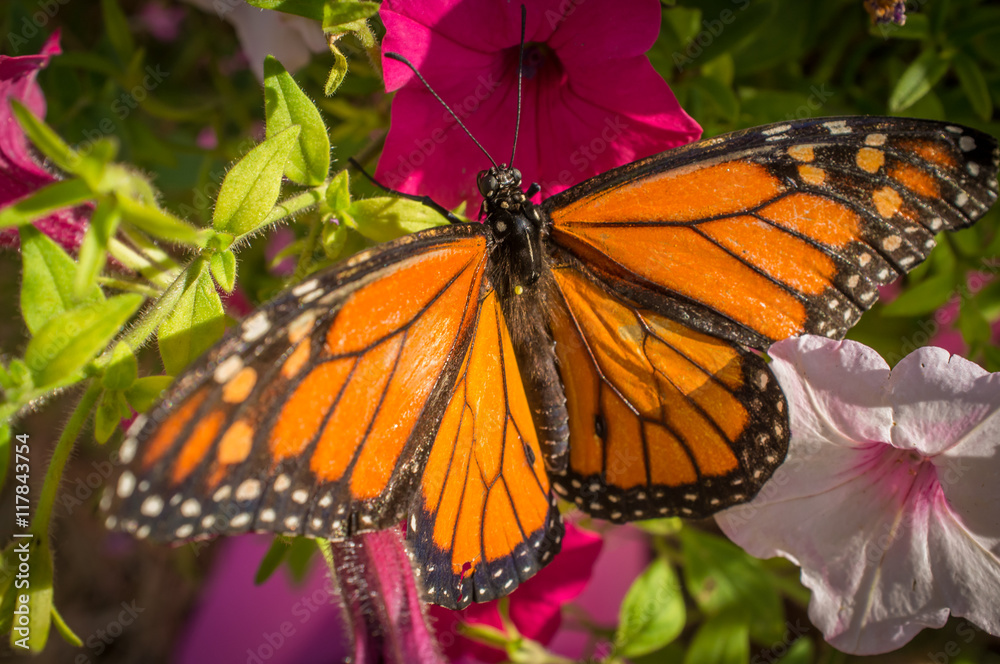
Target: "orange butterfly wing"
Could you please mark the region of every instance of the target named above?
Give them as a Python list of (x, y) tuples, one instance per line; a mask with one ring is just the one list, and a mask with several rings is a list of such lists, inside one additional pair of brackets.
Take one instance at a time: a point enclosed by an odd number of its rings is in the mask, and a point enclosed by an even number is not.
[(463, 608), (473, 601), (481, 602), (504, 596), (543, 567), (559, 549), (564, 528), (552, 494), (509, 333), (495, 292), (490, 290), (483, 301), (475, 331), (423, 473), (420, 488), (410, 522), (410, 537), (418, 558), (426, 563), (421, 571), (428, 599), (448, 608)]
[(476, 321), (487, 259), (487, 240), (481, 229), (471, 225), (433, 229), (360, 254), (340, 266), (310, 279), (250, 316), (181, 377), (149, 416), (140, 416), (128, 433), (120, 454), (129, 466), (105, 501), (109, 525), (143, 536), (169, 540), (252, 530), (342, 538), (358, 532), (385, 528), (403, 521), (433, 436), (459, 370)]
[(785, 401), (777, 383), (761, 357), (733, 343), (714, 338), (618, 298), (580, 268), (564, 265), (553, 269), (557, 293), (551, 300), (551, 327), (565, 387), (570, 430), (569, 470), (557, 472), (555, 491), (592, 515), (618, 522), (668, 516), (701, 517), (752, 497), (785, 457), (789, 433)]
[(770, 342), (805, 332), (840, 338), (876, 300), (876, 286), (889, 283), (928, 256), (937, 231), (968, 226), (996, 200), (997, 142), (982, 132), (935, 122), (904, 119), (852, 117), (757, 127), (680, 148), (613, 170), (543, 202), (553, 223), (552, 239), (594, 268), (613, 289), (703, 331), (762, 349)]

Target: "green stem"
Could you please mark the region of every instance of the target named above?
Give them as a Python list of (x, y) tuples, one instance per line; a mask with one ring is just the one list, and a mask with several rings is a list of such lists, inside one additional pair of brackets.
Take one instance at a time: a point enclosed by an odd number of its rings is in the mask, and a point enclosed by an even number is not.
[(176, 277), (180, 267), (170, 256), (146, 237), (144, 233), (125, 228), (120, 232), (137, 248), (150, 267), (142, 275), (161, 288), (166, 288)]
[(32, 521), (30, 531), (37, 537), (43, 538), (47, 537), (54, 503), (64, 469), (74, 445), (102, 390), (100, 381), (94, 380), (87, 387), (81, 399), (66, 425), (59, 439), (47, 469), (44, 482)]
[[(140, 319), (119, 341), (126, 343), (134, 351), (138, 350), (155, 331), (159, 325), (173, 310), (183, 293), (186, 285), (188, 274), (195, 274), (201, 270), (201, 265), (207, 260), (204, 256), (199, 256), (175, 277), (157, 301), (145, 310)], [(99, 363), (109, 361), (114, 347), (113, 343), (100, 358)]]
[(248, 233), (237, 237), (236, 242), (252, 234), (257, 234), (267, 227), (295, 214), (321, 203), (325, 198), (325, 193), (328, 183), (325, 183), (301, 193), (289, 199), (277, 203), (275, 207), (261, 225)]
[(107, 277), (98, 277), (98, 283), (113, 289), (130, 292), (136, 292), (152, 298), (160, 296), (162, 291), (154, 287), (131, 281)]
[(316, 245), (319, 238), (322, 225), (322, 220), (317, 214), (310, 226), (309, 234), (305, 243), (304, 248), (300, 254), (293, 274), (291, 280), (292, 283), (297, 283), (305, 278), (314, 260), (312, 260)]

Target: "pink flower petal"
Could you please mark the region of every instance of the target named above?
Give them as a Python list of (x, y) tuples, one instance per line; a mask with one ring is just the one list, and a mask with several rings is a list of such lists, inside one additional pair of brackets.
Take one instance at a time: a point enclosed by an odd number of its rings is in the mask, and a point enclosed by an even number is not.
[[(561, 607), (581, 593), (590, 579), (594, 564), (602, 548), (601, 537), (567, 522), (561, 551), (552, 562), (534, 577), (523, 583), (509, 596), (509, 615), (515, 626), (522, 635), (544, 644), (552, 639), (560, 625)], [(449, 658), (470, 657), (483, 662), (498, 662), (506, 659), (502, 651), (458, 635), (458, 623), (462, 622), (502, 628), (497, 601), (471, 605), (462, 611), (453, 611), (435, 606), (430, 606), (430, 613), (435, 622), (435, 630)]]
[(964, 616), (994, 633), (1000, 633), (995, 607), (1000, 598), (1000, 519), (997, 515), (1000, 432), (994, 416), (1000, 403), (1000, 377), (937, 348), (923, 348), (903, 359), (891, 373), (876, 352), (856, 343), (806, 337), (772, 346), (773, 367), (790, 402), (792, 436), (788, 459), (751, 503), (728, 510), (716, 518), (722, 530), (750, 553), (760, 557), (783, 556), (802, 566), (802, 582), (813, 591), (809, 617), (838, 649), (857, 654), (875, 654), (899, 648), (925, 627), (941, 627), (950, 615)]
[[(540, 182), (543, 196), (549, 196), (600, 172), (690, 141), (700, 136), (700, 127), (682, 111), (668, 87), (642, 54), (655, 42), (660, 5), (653, 0), (641, 0), (626, 17), (611, 22), (605, 18), (616, 11), (613, 0), (599, 0), (567, 6), (554, 0), (533, 0), (527, 3), (526, 57), (538, 57), (537, 67), (526, 61), (520, 134), (514, 164), (523, 174), (523, 183)], [(408, 57), (498, 163), (509, 160), (517, 111), (516, 69), (520, 13), (506, 5), (449, 2), (417, 3), (410, 0), (386, 0), (380, 13), (387, 29), (383, 52), (396, 51)], [(407, 192), (426, 194), (449, 208), (465, 200), (473, 215), (480, 202), (475, 176), (490, 164), (439, 104), (400, 62), (384, 59), (387, 90), (398, 90), (392, 109), (391, 127), (376, 174), (387, 186)]]
[[(48, 65), (50, 58), (61, 53), (58, 30), (48, 38), (40, 54), (13, 57), (0, 54), (0, 208), (58, 180), (35, 159), (33, 150), (10, 109), (10, 99), (17, 99), (41, 118), (45, 113), (45, 99), (36, 81), (38, 71)], [(90, 208), (82, 206), (69, 210), (61, 210), (35, 222), (35, 226), (69, 251), (74, 251), (82, 241)], [(15, 247), (19, 244), (17, 229), (9, 228), (0, 230), (0, 246)]]

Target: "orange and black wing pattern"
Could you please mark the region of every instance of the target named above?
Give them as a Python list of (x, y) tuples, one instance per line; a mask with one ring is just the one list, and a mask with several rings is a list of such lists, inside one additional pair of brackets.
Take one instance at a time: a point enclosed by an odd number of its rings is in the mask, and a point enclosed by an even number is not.
[(421, 573), (427, 598), (447, 608), (463, 608), (473, 601), (488, 601), (506, 595), (548, 563), (559, 550), (564, 529), (550, 485), (507, 326), (495, 291), (489, 290), (482, 304), (477, 323), (425, 467), (410, 518), (408, 535), (416, 556), (424, 565)]
[(786, 406), (781, 390), (762, 357), (732, 342), (717, 339), (616, 296), (582, 267), (565, 264), (553, 269), (556, 294), (551, 297), (550, 324), (565, 390), (570, 432), (569, 464), (553, 481), (556, 492), (591, 515), (617, 522), (671, 516), (702, 517), (752, 497), (786, 456), (789, 433)]
[(255, 530), (338, 539), (360, 532), (381, 529), (404, 521), (444, 409), (449, 401), (476, 325), (487, 261), (487, 238), (476, 224), (426, 230), (369, 251), (300, 284), (247, 318), (176, 381), (161, 403), (133, 424), (119, 453), (128, 466), (104, 500), (109, 526), (162, 541)]
[(938, 122), (898, 118), (848, 117), (798, 121), (753, 128), (682, 147), (608, 172), (545, 201), (542, 206), (552, 221), (552, 240), (586, 263), (616, 292), (698, 330), (763, 350), (774, 341), (807, 332), (839, 339), (877, 299), (877, 286), (889, 283), (927, 257), (938, 231), (965, 227), (978, 219), (997, 198), (997, 142), (985, 133)]

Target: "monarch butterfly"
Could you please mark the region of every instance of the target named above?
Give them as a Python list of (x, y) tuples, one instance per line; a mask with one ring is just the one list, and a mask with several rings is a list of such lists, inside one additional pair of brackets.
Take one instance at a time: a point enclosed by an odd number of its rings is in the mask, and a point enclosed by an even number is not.
[(840, 338), (875, 301), (877, 290), (927, 257), (938, 231), (969, 226), (997, 197), (998, 146), (993, 138), (973, 129), (931, 121), (872, 117), (843, 117), (789, 122), (739, 131), (672, 150), (605, 173), (534, 205), (512, 166), (495, 166), (478, 174), (486, 221), (432, 228), (365, 251), (295, 286), (248, 317), (174, 383), (160, 404), (135, 420), (119, 452), (128, 467), (105, 498), (108, 526), (155, 539), (178, 540), (255, 530), (338, 539), (404, 522), (428, 600), (453, 609), (503, 596), (543, 567), (558, 552), (563, 531), (557, 495), (593, 516), (616, 522), (666, 516), (701, 517), (752, 498), (784, 458), (789, 438), (787, 404), (761, 353), (775, 340), (806, 333)]

